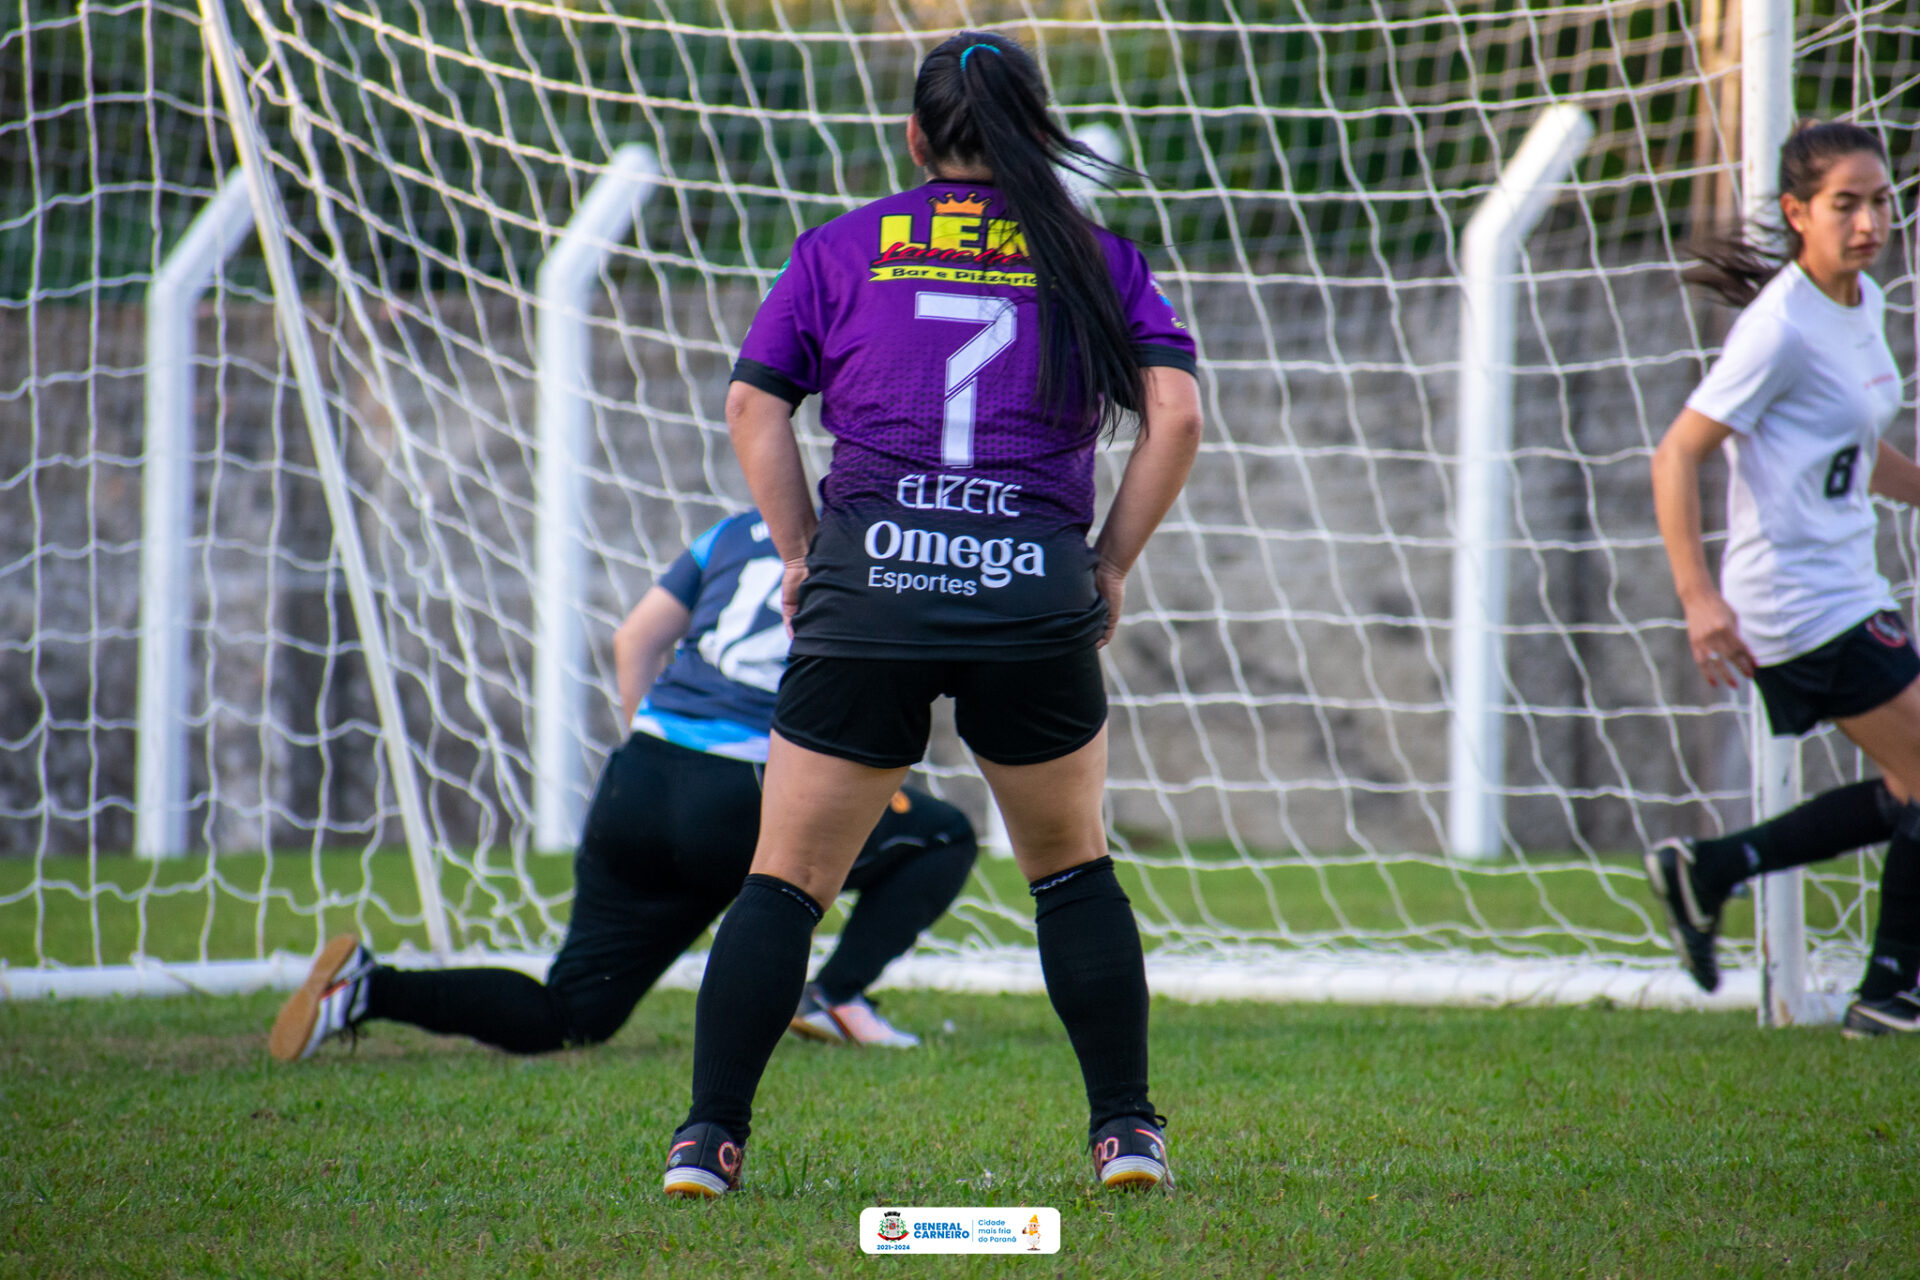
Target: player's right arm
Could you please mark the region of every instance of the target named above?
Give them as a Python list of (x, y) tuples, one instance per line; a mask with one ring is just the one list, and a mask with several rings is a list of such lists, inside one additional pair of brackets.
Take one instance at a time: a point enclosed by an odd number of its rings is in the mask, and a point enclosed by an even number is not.
[(804, 397), (820, 390), (820, 342), (826, 327), (809, 245), (815, 232), (802, 233), (755, 315), (728, 388), (725, 413), (731, 441), (752, 494), (783, 564), (782, 614), (790, 633), (800, 587), (807, 574), (806, 560), (818, 522), (791, 416)]
[(729, 385), (725, 411), (731, 440), (751, 492), (783, 564), (782, 614), (790, 628), (797, 605), (799, 586), (806, 576), (806, 559), (818, 522), (792, 421), (793, 403), (748, 382), (736, 380)]
[(1652, 455), (1652, 478), (1656, 516), (1687, 623), (1691, 652), (1709, 686), (1736, 686), (1735, 672), (1751, 677), (1756, 666), (1752, 655), (1739, 633), (1737, 616), (1719, 591), (1708, 566), (1703, 542), (1699, 476), (1701, 465), (1726, 442), (1733, 429), (1692, 408), (1683, 408)]
[(622, 710), (622, 727), (630, 725), (640, 704), (670, 661), (678, 642), (686, 636), (692, 618), (689, 608), (664, 588), (656, 586), (649, 589), (615, 631), (613, 644), (617, 681)]

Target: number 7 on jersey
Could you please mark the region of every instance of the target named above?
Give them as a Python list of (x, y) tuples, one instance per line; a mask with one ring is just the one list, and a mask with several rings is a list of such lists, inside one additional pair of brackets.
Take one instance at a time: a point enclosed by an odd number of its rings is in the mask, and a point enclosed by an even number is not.
[(942, 440), (943, 466), (961, 470), (972, 467), (977, 377), (984, 367), (1014, 342), (1016, 334), (1016, 309), (1011, 299), (920, 291), (915, 298), (915, 318), (973, 323), (984, 327), (948, 358), (945, 368), (945, 404)]

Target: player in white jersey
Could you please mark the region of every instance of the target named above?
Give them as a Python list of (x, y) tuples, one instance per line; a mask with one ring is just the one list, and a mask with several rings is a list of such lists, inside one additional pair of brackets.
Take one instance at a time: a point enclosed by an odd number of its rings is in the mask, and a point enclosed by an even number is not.
[[(1798, 734), (1829, 720), (1879, 766), (1881, 778), (1836, 788), (1764, 823), (1715, 839), (1667, 841), (1647, 853), (1647, 872), (1687, 971), (1708, 991), (1719, 985), (1714, 943), (1723, 902), (1743, 880), (1889, 840), (1872, 956), (1843, 1028), (1850, 1036), (1920, 1031), (1920, 671), (1920, 659), (1875, 560), (1874, 495), (1920, 506), (1920, 467), (1882, 439), (1901, 403), (1901, 377), (1884, 337), (1881, 289), (1865, 274), (1890, 235), (1892, 193), (1884, 150), (1876, 135), (1849, 123), (1820, 123), (1799, 127), (1782, 149), (1778, 178), (1787, 252), (1777, 259), (1736, 237), (1708, 249), (1688, 279), (1743, 307), (1723, 353), (1667, 432), (1652, 460), (1656, 512), (1685, 614), (1693, 657), (1710, 686), (1755, 680), (1775, 733)], [(1699, 467), (1724, 445), (1729, 455), (1728, 538), (1717, 589), (1708, 568), (1701, 535)]]

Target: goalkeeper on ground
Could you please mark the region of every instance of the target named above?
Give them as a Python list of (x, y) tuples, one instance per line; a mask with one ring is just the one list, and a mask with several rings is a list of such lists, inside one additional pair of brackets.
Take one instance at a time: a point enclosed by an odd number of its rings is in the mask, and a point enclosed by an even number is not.
[[(327, 1040), (373, 1019), (391, 1019), (526, 1055), (601, 1042), (613, 1036), (653, 984), (729, 905), (746, 877), (757, 840), (769, 725), (789, 643), (779, 607), (783, 567), (758, 512), (749, 511), (716, 524), (670, 567), (615, 632), (615, 653), (623, 715), (632, 732), (605, 765), (575, 859), (575, 895), (567, 935), (544, 984), (512, 968), (476, 968), (406, 971), (379, 964), (357, 936), (337, 936), (322, 950), (303, 986), (285, 1002), (269, 1036), (272, 1056), (288, 1062), (310, 1056)], [(811, 1039), (905, 1048), (919, 1041), (881, 1017), (863, 993), (949, 907), (969, 874), (976, 854), (975, 832), (960, 810), (910, 787), (897, 791), (846, 882), (858, 895), (835, 951), (804, 990), (790, 1029)]]

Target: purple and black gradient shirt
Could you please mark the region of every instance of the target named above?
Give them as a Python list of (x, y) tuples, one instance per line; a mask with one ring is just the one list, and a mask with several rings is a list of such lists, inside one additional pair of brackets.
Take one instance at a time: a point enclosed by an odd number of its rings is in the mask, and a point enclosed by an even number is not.
[[(794, 655), (1014, 659), (1050, 656), (1093, 642), (1105, 627), (1105, 609), (1092, 585), (1093, 555), (1085, 542), (1093, 514), (1094, 414), (1070, 422), (1038, 400), (1038, 300), (1023, 240), (994, 188), (977, 184), (934, 182), (862, 207), (800, 236), (747, 334), (733, 377), (795, 403), (819, 392), (822, 422), (834, 440), (831, 468), (820, 484), (821, 518), (794, 630)], [(1194, 369), (1194, 344), (1134, 244), (1096, 227), (1141, 364)]]

